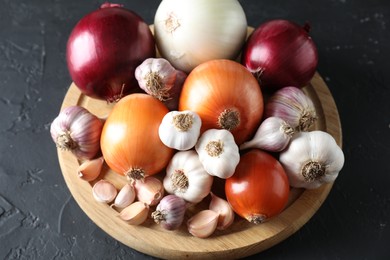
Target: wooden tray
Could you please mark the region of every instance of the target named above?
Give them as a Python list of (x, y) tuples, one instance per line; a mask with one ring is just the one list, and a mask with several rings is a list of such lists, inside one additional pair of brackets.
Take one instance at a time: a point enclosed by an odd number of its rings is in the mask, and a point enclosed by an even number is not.
[[(59, 163), (66, 183), (77, 203), (90, 219), (111, 236), (124, 244), (141, 252), (161, 258), (179, 259), (186, 258), (239, 258), (260, 252), (278, 243), (294, 233), (309, 220), (325, 200), (332, 187), (331, 183), (314, 190), (292, 189), (288, 205), (282, 213), (265, 223), (258, 225), (254, 225), (236, 216), (234, 224), (226, 231), (216, 231), (210, 238), (202, 239), (191, 236), (187, 231), (185, 223), (178, 231), (166, 231), (149, 219), (142, 226), (132, 226), (118, 218), (118, 212), (106, 204), (102, 204), (95, 201), (92, 195), (92, 186), (95, 182), (85, 182), (77, 176), (76, 170), (80, 162), (71, 153), (58, 150)], [(330, 92), (320, 75), (316, 73), (309, 85), (302, 89), (313, 100), (319, 117), (313, 129), (328, 131), (334, 138), (340, 147), (342, 143), (342, 137), (341, 126), (337, 108)], [(113, 105), (108, 104), (104, 101), (89, 98), (82, 94), (73, 83), (65, 96), (61, 109), (73, 105), (83, 106), (96, 115), (103, 118), (108, 115)], [(126, 183), (126, 178), (115, 173), (105, 165), (99, 178), (103, 178), (111, 181), (118, 189)], [(204, 202), (186, 212), (185, 222), (195, 211), (207, 207), (207, 202)]]

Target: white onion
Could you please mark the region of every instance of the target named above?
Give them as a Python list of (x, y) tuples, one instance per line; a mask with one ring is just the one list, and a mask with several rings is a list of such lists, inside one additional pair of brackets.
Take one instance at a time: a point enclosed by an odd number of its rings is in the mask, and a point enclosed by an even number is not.
[(155, 14), (154, 25), (156, 43), (161, 55), (171, 63), (176, 68), (188, 72), (198, 65), (209, 60), (216, 59), (235, 59), (244, 43), (246, 38), (247, 26), (247, 22), (245, 14), (238, 0), (164, 0), (160, 4)]

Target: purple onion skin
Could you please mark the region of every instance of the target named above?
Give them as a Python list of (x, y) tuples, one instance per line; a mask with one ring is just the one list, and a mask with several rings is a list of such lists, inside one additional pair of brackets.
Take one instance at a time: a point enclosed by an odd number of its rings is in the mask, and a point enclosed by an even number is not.
[(134, 92), (140, 92), (134, 73), (137, 66), (141, 64), (146, 58), (155, 57), (156, 54), (154, 38), (147, 24), (138, 15), (131, 11), (116, 5), (107, 5), (103, 4), (101, 8), (85, 16), (79, 21), (70, 34), (67, 44), (66, 54), (68, 70), (72, 79), (80, 90), (89, 97), (106, 100), (109, 102), (118, 101), (121, 97)]
[(262, 88), (269, 91), (273, 91), (283, 87), (292, 85), (301, 88), (308, 84), (314, 75), (318, 64), (318, 55), (316, 46), (309, 34), (310, 27), (307, 23), (302, 27), (292, 22), (285, 20), (272, 20), (259, 26), (250, 36), (244, 47), (242, 55), (242, 64), (257, 77)]

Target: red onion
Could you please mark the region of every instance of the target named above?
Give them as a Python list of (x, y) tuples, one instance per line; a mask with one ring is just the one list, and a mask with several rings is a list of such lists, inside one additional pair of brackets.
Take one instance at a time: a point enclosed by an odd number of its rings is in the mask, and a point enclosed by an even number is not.
[(317, 68), (318, 60), (317, 48), (309, 35), (310, 26), (306, 24), (302, 27), (292, 22), (285, 20), (272, 20), (259, 26), (252, 34), (248, 40), (244, 48), (242, 58), (242, 64), (258, 78), (262, 88), (272, 90), (291, 85), (303, 87), (311, 80)]
[(67, 45), (67, 51), (66, 55), (68, 68), (72, 79), (82, 92), (88, 96), (113, 102), (130, 93), (139, 91), (138, 85), (134, 75), (135, 68), (142, 63), (146, 58), (155, 57), (155, 44), (153, 36), (147, 24), (135, 13), (122, 7), (121, 5), (105, 3), (97, 10), (85, 16), (79, 21), (70, 34)]

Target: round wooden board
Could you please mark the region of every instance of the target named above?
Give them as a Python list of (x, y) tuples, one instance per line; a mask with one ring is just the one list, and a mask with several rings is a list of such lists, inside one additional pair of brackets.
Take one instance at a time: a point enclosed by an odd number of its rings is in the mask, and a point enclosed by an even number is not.
[[(141, 252), (161, 258), (179, 259), (186, 258), (239, 258), (260, 252), (278, 243), (291, 235), (305, 224), (313, 215), (321, 205), (332, 188), (332, 184), (328, 184), (314, 190), (292, 189), (287, 207), (281, 214), (262, 224), (254, 225), (236, 216), (234, 223), (228, 230), (215, 232), (211, 237), (204, 239), (193, 237), (187, 232), (185, 223), (178, 231), (166, 231), (156, 224), (149, 218), (145, 223), (139, 226), (132, 226), (118, 218), (118, 211), (106, 204), (96, 202), (92, 195), (92, 187), (95, 182), (87, 182), (78, 178), (76, 170), (80, 163), (70, 152), (58, 150), (59, 163), (66, 183), (76, 201), (89, 218), (107, 233), (124, 244)], [(316, 73), (309, 85), (302, 89), (313, 100), (318, 115), (318, 119), (313, 129), (323, 130), (331, 134), (340, 147), (342, 143), (342, 135), (340, 121), (336, 105), (328, 88), (320, 75)], [(69, 106), (76, 105), (82, 106), (103, 119), (108, 115), (113, 105), (99, 100), (89, 98), (82, 94), (73, 83), (69, 88), (62, 105), (62, 109)], [(105, 165), (98, 179), (104, 178), (111, 181), (119, 189), (127, 182), (126, 178), (114, 172)], [(206, 208), (208, 204), (207, 199), (205, 201), (187, 211), (185, 221), (198, 210)]]
[[(280, 242), (291, 235), (299, 229), (309, 220), (322, 204), (328, 195), (332, 187), (332, 183), (324, 185), (315, 190), (291, 189), (288, 204), (282, 213), (266, 222), (258, 225), (254, 225), (243, 219), (236, 216), (234, 224), (224, 231), (216, 231), (211, 237), (204, 239), (194, 237), (188, 233), (185, 222), (198, 211), (208, 207), (209, 198), (204, 199), (201, 203), (188, 209), (183, 224), (179, 230), (169, 231), (163, 229), (152, 221), (149, 217), (145, 223), (139, 226), (132, 226), (123, 221), (118, 217), (119, 211), (109, 205), (96, 202), (92, 194), (92, 187), (95, 182), (103, 178), (112, 182), (119, 190), (127, 181), (125, 177), (114, 172), (105, 164), (98, 179), (92, 182), (82, 181), (77, 175), (77, 169), (81, 162), (69, 152), (58, 150), (59, 163), (66, 183), (76, 201), (89, 218), (112, 237), (126, 245), (139, 251), (159, 258), (180, 259), (186, 258), (211, 259), (236, 259), (258, 253)], [(342, 136), (341, 125), (337, 108), (331, 93), (320, 75), (316, 73), (308, 85), (302, 89), (312, 100), (315, 106), (318, 118), (311, 130), (319, 130), (326, 131), (334, 137), (338, 145), (342, 147)], [(114, 105), (103, 101), (89, 98), (80, 92), (76, 85), (72, 83), (64, 99), (61, 110), (66, 107), (76, 105), (85, 107), (91, 112), (101, 118), (106, 118)], [(215, 177), (213, 192), (223, 191), (223, 181)], [(248, 37), (253, 30), (252, 26), (248, 27)], [(149, 27), (153, 33), (153, 24)], [(162, 178), (164, 173), (156, 176)], [(154, 210), (152, 206), (150, 213)]]

